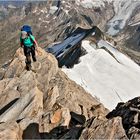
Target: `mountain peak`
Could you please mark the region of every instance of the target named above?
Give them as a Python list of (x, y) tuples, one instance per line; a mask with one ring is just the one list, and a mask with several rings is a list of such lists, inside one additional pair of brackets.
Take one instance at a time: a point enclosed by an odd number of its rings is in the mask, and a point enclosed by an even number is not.
[[(14, 137), (23, 138), (34, 138), (38, 135), (41, 138), (41, 133), (44, 134), (57, 127), (61, 126), (67, 128), (66, 132), (67, 131), (71, 131), (71, 128), (76, 128), (76, 124), (74, 124), (75, 121), (71, 119), (76, 117), (80, 116), (85, 120), (77, 120), (77, 122), (81, 124), (80, 130), (75, 130), (79, 132), (83, 129), (82, 126), (85, 122), (85, 121), (93, 116), (105, 116), (108, 111), (104, 108), (102, 104), (100, 103), (89, 94), (84, 91), (84, 89), (79, 86), (74, 82), (68, 79), (68, 78), (58, 67), (56, 59), (52, 55), (47, 53), (39, 47), (38, 49), (40, 53), (37, 56), (37, 62), (32, 63), (32, 71), (25, 71), (25, 58), (22, 49), (18, 49), (12, 61), (4, 75), (2, 80), (0, 82), (1, 91), (0, 92), (1, 102), (0, 104), (1, 108), (0, 121), (3, 125), (0, 125), (0, 129), (4, 129), (4, 131), (0, 131), (0, 139), (9, 138), (16, 138)], [(39, 125), (41, 132), (38, 131), (31, 135), (28, 134), (32, 131), (28, 127), (33, 124), (31, 123), (35, 123)], [(90, 111), (90, 108), (95, 108), (97, 107), (96, 111)], [(4, 127), (10, 123), (12, 127)], [(50, 118), (47, 124), (46, 120), (50, 115)], [(70, 119), (73, 123), (70, 126)], [(18, 133), (15, 136), (14, 131)], [(8, 135), (4, 132), (8, 131)], [(53, 137), (53, 131), (52, 133), (52, 139)], [(34, 129), (36, 127), (33, 125)], [(63, 132), (61, 138), (64, 134)], [(74, 136), (75, 138), (78, 136)]]

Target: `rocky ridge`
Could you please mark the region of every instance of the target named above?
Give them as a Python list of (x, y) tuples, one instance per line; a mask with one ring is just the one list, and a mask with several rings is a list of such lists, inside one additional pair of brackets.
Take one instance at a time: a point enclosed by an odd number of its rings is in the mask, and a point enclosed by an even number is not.
[[(94, 116), (103, 116), (107, 113), (107, 109), (106, 109), (89, 94), (84, 91), (84, 89), (77, 85), (73, 81), (69, 80), (65, 74), (61, 72), (54, 57), (41, 49), (40, 50), (41, 55), (38, 55), (38, 62), (34, 63), (31, 71), (26, 71), (25, 68), (24, 56), (22, 51), (20, 48), (16, 53), (14, 58), (4, 75), (0, 83), (0, 102), (0, 139), (7, 139), (34, 138), (39, 138), (39, 136), (44, 135), (41, 137), (47, 137), (49, 134), (45, 136), (45, 133), (49, 133), (52, 129), (61, 126), (64, 132), (69, 132), (75, 125), (74, 129), (76, 129), (75, 121), (69, 126), (72, 114), (77, 114), (82, 115), (84, 119), (81, 123), (86, 120)], [(33, 135), (29, 135), (30, 131), (37, 131), (31, 133)], [(53, 133), (49, 137), (53, 137)], [(38, 126), (38, 131), (36, 127), (36, 126)], [(80, 129), (81, 131), (81, 124)]]
[[(39, 52), (37, 56), (38, 61), (32, 64), (32, 71), (25, 71), (25, 58), (23, 54), (22, 49), (18, 49), (12, 61), (8, 67), (7, 71), (3, 75), (2, 79), (0, 83), (0, 139), (68, 139), (90, 139), (88, 138), (97, 139), (118, 139), (139, 138), (139, 107), (139, 98), (133, 100), (128, 103), (124, 104), (125, 103), (119, 104), (115, 111), (110, 113), (106, 108), (82, 88), (68, 78), (58, 67), (57, 61), (52, 55), (47, 53), (39, 47)], [(135, 131), (132, 126), (137, 126)], [(130, 106), (137, 108), (132, 110)], [(135, 124), (131, 123), (135, 120)], [(129, 132), (127, 131), (129, 127)]]

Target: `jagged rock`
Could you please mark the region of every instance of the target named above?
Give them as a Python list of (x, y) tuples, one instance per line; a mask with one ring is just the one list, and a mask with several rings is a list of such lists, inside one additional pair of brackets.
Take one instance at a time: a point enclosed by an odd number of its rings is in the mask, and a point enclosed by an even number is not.
[(25, 61), (24, 63), (25, 59), (25, 56), (20, 54), (24, 53), (23, 52), (23, 49), (21, 48), (19, 49), (18, 49), (15, 55), (15, 58), (10, 65), (10, 67), (8, 67), (8, 69), (5, 74), (4, 77), (5, 78), (12, 78), (17, 76), (17, 78), (20, 74), (21, 73), (22, 73), (25, 68)]
[(46, 109), (46, 111), (52, 110), (53, 107), (56, 102), (58, 97), (59, 97), (59, 91), (57, 86), (53, 87), (49, 92), (48, 90), (48, 95), (47, 99), (44, 104), (44, 106)]
[[(57, 61), (52, 55), (47, 53), (40, 48), (39, 47), (40, 55), (38, 52), (37, 59), (38, 60), (36, 63), (32, 63), (32, 70), (28, 71), (24, 68), (25, 64), (24, 59), (23, 52), (19, 49), (13, 60), (9, 66), (6, 72), (4, 79), (0, 81), (0, 102), (1, 107), (0, 122), (16, 124), (12, 130), (16, 131), (18, 136), (22, 136), (23, 139), (29, 138), (32, 139), (38, 138), (39, 139), (43, 138), (48, 139), (78, 139), (80, 136), (80, 139), (102, 139), (127, 139), (127, 135), (130, 138), (139, 138), (139, 98), (134, 99), (126, 104), (119, 104), (117, 108), (118, 110), (113, 113), (108, 114), (107, 116), (109, 120), (105, 117), (108, 112), (108, 110), (81, 87), (74, 82), (68, 79), (68, 78), (58, 67)], [(10, 135), (11, 130), (5, 129), (8, 134), (8, 131)], [(126, 130), (125, 123), (127, 127), (132, 129)], [(120, 116), (123, 115), (122, 119), (116, 116)], [(20, 125), (20, 134), (18, 134), (19, 128)], [(15, 68), (19, 65), (19, 70)], [(13, 138), (14, 136), (8, 136)]]
[[(49, 132), (56, 127), (60, 126), (60, 125), (65, 127), (68, 128), (70, 124), (71, 117), (70, 112), (68, 108), (63, 108), (59, 109), (58, 108), (55, 112), (54, 110), (54, 114), (53, 112), (48, 112), (48, 114), (44, 114), (40, 128), (41, 131), (39, 132)], [(52, 110), (54, 109), (53, 107)]]
[(70, 123), (71, 126), (79, 124), (82, 125), (84, 125), (86, 121), (86, 119), (84, 115), (80, 115), (73, 112), (69, 113), (71, 114), (71, 123), (70, 121), (71, 125)]
[(5, 80), (0, 80), (0, 93), (2, 94), (3, 91), (7, 84), (9, 83), (10, 79), (3, 79)]
[(90, 126), (87, 126), (90, 128), (86, 128), (83, 132), (80, 138), (81, 139), (128, 139), (125, 133), (125, 130), (123, 129), (122, 122), (121, 118), (117, 117), (118, 118), (114, 118), (110, 120), (95, 118)]
[(108, 120), (109, 119), (119, 116), (123, 119), (122, 120), (123, 126), (126, 132), (126, 133), (131, 140), (132, 137), (132, 139), (134, 138), (135, 139), (140, 137), (139, 130), (140, 132), (140, 97), (136, 97), (138, 98), (135, 98), (125, 103), (119, 103), (115, 109), (107, 115)]
[[(21, 98), (20, 98), (12, 105), (6, 110), (5, 111), (0, 117), (0, 122), (5, 122), (15, 120), (15, 121), (22, 118), (27, 117), (33, 117), (39, 114), (43, 107), (42, 103), (43, 97), (43, 94), (42, 93), (37, 90), (39, 89), (32, 89), (30, 92)], [(42, 97), (39, 96), (41, 96), (42, 94)]]
[(127, 134), (128, 134), (129, 139), (133, 139), (131, 140), (136, 139), (140, 139), (140, 129), (136, 128), (137, 127), (134, 127), (130, 128)]
[[(41, 138), (50, 139), (78, 139), (82, 133), (81, 139), (86, 139), (90, 138), (97, 139), (127, 139), (126, 133), (130, 139), (139, 138), (139, 105), (134, 103), (128, 107), (121, 105), (118, 107), (116, 112), (111, 113), (107, 116), (109, 120), (104, 117), (109, 111), (103, 107), (103, 105), (96, 100), (88, 93), (74, 82), (68, 79), (66, 75), (58, 69), (57, 62), (53, 56), (47, 53), (40, 48), (37, 54), (37, 62), (32, 63), (32, 71), (25, 71), (25, 59), (22, 49), (18, 49), (12, 61), (5, 72), (0, 72), (0, 79), (4, 79), (0, 83), (0, 126), (0, 139), (43, 139)], [(94, 25), (98, 25), (101, 29), (105, 29), (106, 24), (115, 14), (112, 4), (105, 2), (106, 7), (102, 6), (98, 8), (87, 9), (74, 1), (61, 1), (61, 4), (53, 5), (55, 2), (49, 0), (46, 2), (41, 2), (34, 6), (30, 3), (28, 7), (19, 8), (14, 14), (14, 16), (10, 15), (8, 19), (0, 24), (0, 29), (1, 33), (0, 40), (1, 44), (0, 49), (1, 54), (0, 57), (0, 64), (11, 58), (19, 44), (18, 37), (18, 31), (26, 19), (26, 22), (31, 24), (34, 30), (35, 35), (39, 41), (40, 46), (47, 47), (48, 44), (55, 41), (61, 41), (71, 33), (75, 28), (80, 27), (89, 28)], [(103, 36), (102, 32), (98, 33), (96, 40), (92, 39), (96, 43)], [(105, 38), (112, 42), (111, 38)], [(118, 116), (122, 116), (122, 121)], [(123, 126), (121, 125), (123, 120)]]
[[(75, 112), (79, 114), (83, 114), (87, 119), (91, 117), (92, 116), (104, 115), (107, 110), (103, 106), (102, 108), (102, 104), (101, 104), (88, 93), (84, 92), (83, 93), (83, 88), (79, 86), (74, 82), (70, 80), (68, 80), (68, 78), (63, 72), (59, 71), (56, 76), (51, 79), (50, 82), (50, 87), (53, 87), (57, 85), (59, 90), (59, 97), (57, 98), (57, 102), (55, 102), (59, 105), (57, 106), (64, 107), (71, 109), (69, 110)], [(79, 97), (80, 95), (80, 99)]]
[(40, 120), (36, 117), (32, 118), (24, 118), (20, 120), (17, 120), (17, 122), (22, 130), (25, 130), (28, 126), (29, 124), (36, 123), (41, 123), (39, 122)]
[(0, 124), (0, 139), (3, 140), (14, 139), (19, 140), (17, 139), (22, 139), (22, 132), (19, 126), (16, 122), (6, 122), (8, 123), (4, 123)]
[(83, 129), (83, 127), (74, 127), (70, 129), (64, 136), (60, 137), (60, 139), (78, 139), (80, 136)]
[[(24, 110), (20, 115), (18, 118), (19, 119), (25, 118), (29, 118), (40, 117), (43, 113), (43, 94), (37, 87), (31, 91), (35, 94), (34, 97), (30, 103), (25, 109), (24, 107)], [(31, 93), (30, 93), (28, 94), (33, 94)]]
[(10, 89), (10, 90), (3, 92), (0, 96), (0, 115), (5, 111), (17, 101), (20, 97), (20, 93), (16, 90)]
[(62, 112), (59, 108), (54, 114), (51, 119), (51, 122), (52, 124), (59, 123), (62, 117)]
[[(85, 121), (93, 116), (104, 116), (109, 112), (103, 106), (88, 93), (84, 91), (84, 89), (79, 86), (74, 82), (68, 79), (68, 78), (64, 73), (59, 70), (56, 59), (52, 55), (47, 53), (39, 47), (39, 52), (37, 55), (37, 62), (32, 63), (32, 70), (28, 72), (25, 68), (25, 58), (21, 49), (17, 50), (13, 60), (8, 67), (3, 80), (0, 81), (0, 95), (1, 107), (0, 122), (12, 122), (16, 123), (17, 122), (20, 127), (22, 138), (28, 138), (32, 139), (39, 138), (37, 139), (44, 138), (78, 138), (80, 135), (83, 129), (82, 125), (84, 125)], [(79, 114), (78, 117), (82, 115), (82, 120), (78, 120), (81, 122), (75, 123), (78, 119), (73, 119), (73, 115), (69, 112), (74, 112)], [(75, 133), (73, 136), (70, 134)]]

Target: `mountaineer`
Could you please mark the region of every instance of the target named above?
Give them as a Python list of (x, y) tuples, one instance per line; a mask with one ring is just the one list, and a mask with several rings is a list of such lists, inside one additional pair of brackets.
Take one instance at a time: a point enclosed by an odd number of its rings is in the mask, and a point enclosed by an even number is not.
[(21, 29), (20, 43), (22, 48), (23, 48), (24, 52), (24, 54), (26, 57), (25, 64), (26, 62), (26, 68), (28, 71), (31, 70), (31, 56), (32, 54), (32, 58), (35, 63), (37, 61), (36, 56), (35, 50), (39, 49), (38, 48), (38, 44), (35, 38), (32, 34), (32, 31), (30, 26), (26, 25), (24, 25)]

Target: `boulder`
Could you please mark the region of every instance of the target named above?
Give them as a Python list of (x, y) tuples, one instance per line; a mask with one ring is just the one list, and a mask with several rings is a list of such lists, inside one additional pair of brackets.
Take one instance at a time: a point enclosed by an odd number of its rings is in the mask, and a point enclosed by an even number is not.
[(0, 124), (0, 139), (3, 140), (14, 139), (19, 140), (17, 139), (22, 139), (22, 132), (19, 126), (16, 122), (8, 122)]
[(111, 119), (118, 116), (122, 118), (122, 123), (127, 135), (130, 139), (136, 139), (140, 137), (140, 133), (139, 135), (140, 129), (140, 97), (137, 97), (133, 99), (128, 101), (129, 102), (123, 103), (119, 103), (115, 109), (106, 116), (108, 117), (106, 118)]
[(85, 128), (85, 130), (83, 130), (83, 132), (80, 138), (81, 139), (128, 139), (126, 135), (125, 130), (123, 128), (122, 121), (120, 117), (116, 117), (118, 118), (114, 118), (110, 120), (108, 120), (104, 118), (100, 119), (101, 118), (95, 118), (92, 123), (89, 128)]

